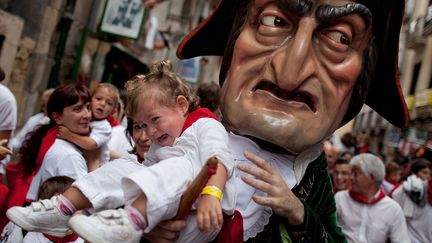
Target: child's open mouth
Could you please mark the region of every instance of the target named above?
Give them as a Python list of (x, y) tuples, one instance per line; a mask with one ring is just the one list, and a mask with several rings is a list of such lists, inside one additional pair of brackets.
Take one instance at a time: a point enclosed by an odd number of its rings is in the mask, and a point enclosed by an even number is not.
[(163, 144), (165, 143), (163, 142), (166, 142), (169, 136), (167, 135), (169, 134), (165, 134), (161, 135), (158, 139), (158, 143), (162, 145)]

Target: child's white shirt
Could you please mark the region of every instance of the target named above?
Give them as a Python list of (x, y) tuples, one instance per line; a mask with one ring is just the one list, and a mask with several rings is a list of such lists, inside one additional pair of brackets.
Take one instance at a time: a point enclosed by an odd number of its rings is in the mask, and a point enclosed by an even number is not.
[(123, 155), (128, 155), (130, 150), (131, 152), (133, 148), (133, 147), (130, 142), (126, 135), (126, 128), (122, 125), (119, 125), (112, 127), (111, 133), (111, 137), (108, 143), (108, 145), (109, 149), (118, 152)]
[(90, 124), (91, 131), (89, 137), (95, 141), (97, 145), (97, 147), (101, 147), (101, 151), (100, 166), (108, 162), (110, 157), (108, 143), (110, 141), (111, 137), (112, 128), (110, 124), (107, 120), (108, 119), (102, 119), (104, 120), (96, 121), (91, 121)]
[(196, 121), (188, 128), (176, 139), (173, 147), (161, 147), (153, 144), (145, 157), (146, 163), (154, 164), (126, 177), (121, 181), (127, 204), (133, 202), (143, 191), (147, 197), (148, 226), (144, 232), (148, 232), (158, 224), (161, 220), (170, 219), (175, 216), (178, 209), (179, 201), (182, 194), (190, 183), (196, 176), (206, 162), (208, 158), (216, 156), (222, 164), (226, 167), (228, 178), (223, 191), (222, 208), (226, 214), (231, 215), (234, 211), (236, 199), (236, 192), (234, 178), (234, 162), (228, 146), (228, 134), (222, 124), (216, 120), (211, 118), (201, 118)]

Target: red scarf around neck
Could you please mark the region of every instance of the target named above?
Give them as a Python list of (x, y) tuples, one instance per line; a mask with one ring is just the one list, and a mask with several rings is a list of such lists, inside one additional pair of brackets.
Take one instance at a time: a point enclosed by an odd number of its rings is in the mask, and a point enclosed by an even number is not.
[(68, 235), (64, 237), (58, 237), (50, 235), (43, 233), (44, 236), (48, 239), (54, 243), (64, 243), (73, 242), (77, 240), (78, 239), (78, 235), (74, 233)]
[(49, 129), (47, 133), (42, 140), (36, 160), (36, 165), (35, 170), (33, 173), (34, 176), (37, 173), (41, 166), (44, 158), (47, 152), (54, 143), (57, 137), (59, 131), (59, 127), (57, 126), (54, 127)]
[(354, 192), (351, 190), (349, 190), (349, 194), (353, 200), (354, 200), (360, 203), (367, 205), (372, 205), (378, 202), (384, 198), (386, 196), (383, 190), (380, 189), (379, 195), (370, 201), (367, 200), (362, 194)]
[(115, 116), (111, 115), (110, 115), (106, 118), (109, 123), (110, 123), (111, 127), (119, 126), (120, 124), (120, 123)]
[(184, 124), (182, 131), (183, 132), (188, 128), (195, 122), (201, 118), (212, 118), (216, 120), (218, 120), (218, 119), (209, 109), (205, 108), (198, 107), (197, 109), (188, 114), (188, 115)]
[(389, 179), (385, 179), (387, 182), (395, 186), (399, 186), (401, 184), (397, 181)]

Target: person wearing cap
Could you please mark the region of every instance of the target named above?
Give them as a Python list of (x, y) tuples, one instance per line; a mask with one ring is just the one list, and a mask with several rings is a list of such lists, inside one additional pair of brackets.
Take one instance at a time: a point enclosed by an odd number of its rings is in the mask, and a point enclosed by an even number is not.
[(400, 206), (396, 202), (386, 195), (383, 189), (381, 189), (381, 184), (385, 176), (385, 169), (384, 162), (379, 158), (372, 154), (364, 153), (353, 157), (350, 162), (352, 166), (352, 173), (351, 177), (352, 183), (351, 189), (339, 192), (335, 195), (335, 199), (337, 208), (337, 218), (348, 241), (358, 243), (362, 242), (375, 243), (387, 242), (387, 240), (394, 242), (407, 243), (411, 242), (408, 235), (408, 231), (403, 212)]
[(3, 174), (5, 173), (5, 165), (9, 162), (10, 158), (9, 156), (12, 152), (10, 148), (11, 143), (10, 141), (17, 124), (17, 105), (15, 97), (8, 87), (1, 83), (5, 78), (5, 74), (2, 68), (0, 66), (0, 183)]
[[(280, 242), (289, 239), (302, 242), (345, 242), (344, 236), (336, 222), (336, 209), (329, 176), (325, 169), (326, 162), (321, 143), (337, 129), (352, 119), (365, 103), (394, 125), (398, 127), (406, 127), (409, 121), (408, 114), (399, 85), (397, 60), (399, 33), (404, 11), (404, 0), (360, 1), (260, 0), (241, 1), (237, 0), (222, 0), (212, 14), (179, 45), (178, 56), (182, 59), (211, 55), (223, 56), (220, 78), (222, 89), (220, 106), (224, 123), (229, 131), (235, 160), (242, 162), (238, 166), (242, 180), (237, 181), (238, 202), (248, 202), (242, 197), (254, 199), (247, 204), (238, 205), (237, 209), (243, 217), (243, 240), (253, 242)], [(244, 150), (252, 151), (255, 156), (250, 153), (243, 155)]]

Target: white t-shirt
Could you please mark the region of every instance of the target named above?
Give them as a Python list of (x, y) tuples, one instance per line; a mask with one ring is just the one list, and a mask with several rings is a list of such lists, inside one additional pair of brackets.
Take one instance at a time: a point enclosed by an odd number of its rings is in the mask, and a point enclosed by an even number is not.
[(52, 177), (57, 176), (67, 176), (75, 180), (79, 179), (79, 178), (88, 173), (88, 170), (86, 161), (82, 155), (81, 151), (73, 144), (67, 141), (57, 138), (52, 146), (48, 150), (43, 160), (41, 167), (33, 179), (30, 186), (29, 190), (27, 194), (27, 199), (32, 200), (36, 200), (39, 188), (40, 185), (46, 180)]
[(337, 212), (337, 220), (342, 229), (342, 231), (345, 235), (348, 242), (361, 243), (381, 243), (386, 242), (388, 238), (392, 242), (405, 243), (410, 243), (405, 219), (401, 207), (393, 200), (387, 196), (386, 196), (375, 204), (369, 205), (363, 204), (352, 199), (347, 190), (337, 192), (335, 196)]
[(104, 120), (90, 122), (91, 131), (89, 137), (92, 139), (96, 142), (97, 146), (101, 148), (101, 155), (100, 166), (101, 166), (109, 161), (110, 155), (109, 157), (109, 152), (108, 143), (111, 138), (111, 131), (112, 129), (110, 124), (106, 119), (102, 119)]
[(111, 139), (109, 140), (108, 145), (109, 149), (120, 153), (123, 155), (128, 155), (129, 153), (133, 148), (131, 144), (126, 136), (125, 131), (126, 133), (126, 128), (121, 125), (117, 125), (119, 126), (112, 127), (111, 135)]
[[(12, 131), (11, 138), (13, 135), (13, 131), (15, 130), (17, 123), (17, 105), (16, 100), (14, 96), (11, 91), (7, 87), (0, 83), (0, 131)], [(7, 156), (6, 158), (0, 161), (0, 174), (4, 174), (4, 167), (10, 160), (10, 156)], [(11, 139), (9, 139), (8, 147), (11, 147)]]

